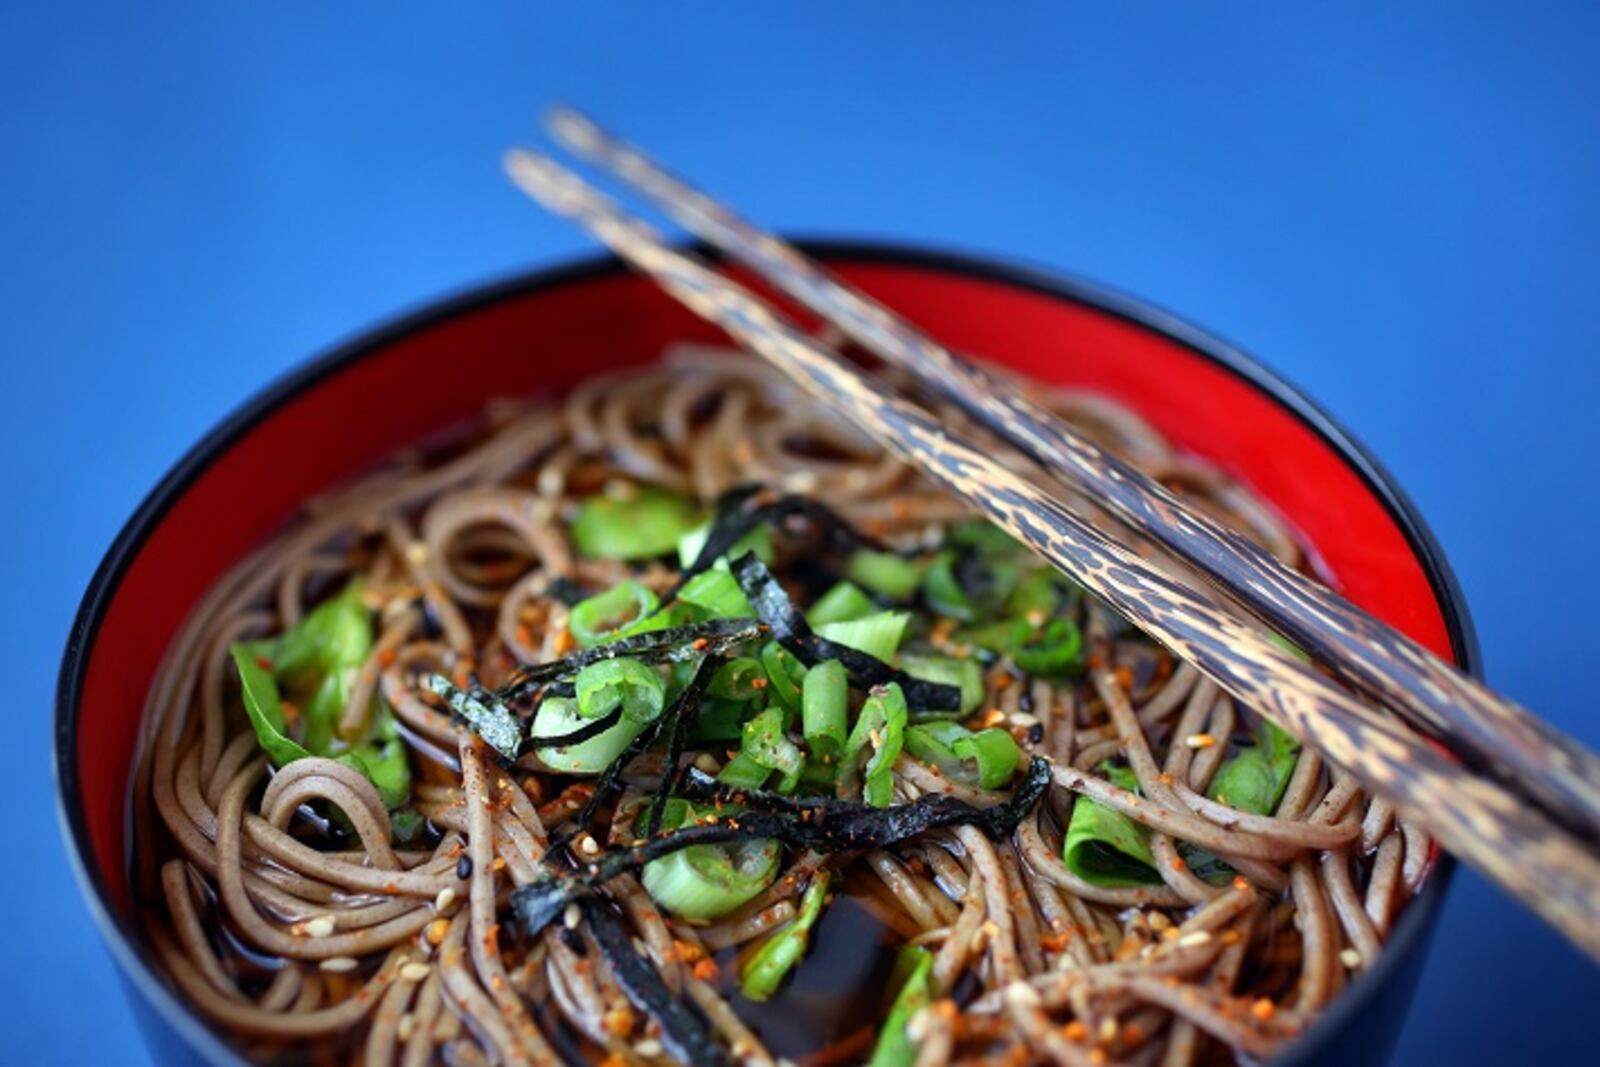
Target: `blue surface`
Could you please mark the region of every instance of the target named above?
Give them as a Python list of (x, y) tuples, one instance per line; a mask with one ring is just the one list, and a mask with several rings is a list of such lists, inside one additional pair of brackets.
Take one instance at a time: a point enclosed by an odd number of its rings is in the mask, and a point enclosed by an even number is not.
[[(1154, 300), (1239, 342), (1309, 389), (1372, 447), (1415, 498), (1456, 566), (1477, 618), (1491, 681), (1595, 746), (1600, 728), (1578, 666), (1593, 663), (1596, 434), (1600, 214), (1600, 18), (1592, 7), (1453, 3), (1341, 5), (1343, 16), (1266, 5), (1047, 5), (999, 17), (990, 5), (787, 5), (705, 4), (564, 6), (558, 19), (480, 3), (473, 20), (450, 21), (428, 5), (8, 4), (0, 15), (0, 322), (5, 327), (0, 423), (4, 486), (4, 629), (21, 840), (4, 852), (12, 916), (0, 945), (0, 989), (11, 1020), (0, 1031), (0, 1060), (140, 1062), (145, 1054), (69, 875), (51, 806), (47, 724), (60, 643), (92, 567), (136, 502), (191, 442), (250, 392), (304, 356), (402, 307), (505, 271), (589, 250), (585, 239), (523, 203), (498, 176), (501, 148), (530, 134), (537, 107), (558, 97), (580, 102), (766, 222), (791, 231), (905, 238), (993, 252), (1088, 274)], [(1590, 1052), (1598, 972), (1469, 873), (1453, 891), (1397, 1062), (1515, 1063), (1573, 1059)]]

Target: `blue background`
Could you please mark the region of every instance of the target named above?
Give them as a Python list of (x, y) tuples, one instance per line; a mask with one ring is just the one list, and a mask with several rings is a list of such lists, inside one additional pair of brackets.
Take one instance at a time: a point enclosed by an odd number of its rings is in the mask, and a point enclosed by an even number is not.
[[(1084, 273), (1152, 299), (1243, 344), (1310, 390), (1371, 446), (1415, 497), (1457, 568), (1477, 618), (1491, 681), (1590, 743), (1600, 742), (1584, 668), (1594, 664), (1596, 429), (1600, 215), (1600, 17), (1580, 4), (1317, 5), (1073, 5), (753, 4), (564, 5), (545, 14), (498, 5), (125, 3), (8, 6), (0, 16), (0, 462), (10, 765), (8, 804), (22, 835), (3, 852), (11, 918), (0, 941), (1, 1059), (141, 1061), (144, 1052), (68, 871), (49, 800), (48, 723), (54, 672), (72, 610), (98, 558), (136, 502), (193, 440), (252, 391), (306, 355), (400, 309), (492, 275), (590, 250), (585, 238), (522, 202), (498, 175), (506, 144), (531, 136), (536, 109), (557, 97), (581, 103), (774, 227), (802, 232), (903, 238), (986, 251)], [(1398, 1061), (1531, 1062), (1589, 1053), (1598, 972), (1470, 873), (1457, 879)]]

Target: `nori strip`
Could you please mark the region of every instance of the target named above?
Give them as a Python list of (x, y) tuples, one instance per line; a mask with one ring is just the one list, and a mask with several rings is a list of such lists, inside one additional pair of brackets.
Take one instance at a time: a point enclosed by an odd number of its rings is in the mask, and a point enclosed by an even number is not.
[(659, 718), (633, 739), (620, 755), (609, 764), (596, 780), (594, 790), (574, 819), (574, 826), (565, 833), (551, 836), (549, 847), (552, 851), (565, 844), (586, 827), (617, 788), (622, 771), (636, 758), (648, 749), (660, 735), (662, 730), (675, 725), (685, 714), (698, 707), (715, 668), (710, 665), (713, 657), (707, 656), (696, 669), (696, 673)]
[(653, 962), (636, 950), (631, 937), (607, 902), (590, 899), (583, 902), (584, 914), (600, 951), (604, 954), (623, 990), (634, 1006), (655, 1020), (660, 1026), (660, 1042), (667, 1052), (676, 1062), (714, 1067), (731, 1066), (734, 1060), (713, 1038), (701, 1018), (669, 990)]
[(674, 702), (671, 722), (663, 728), (667, 731), (667, 747), (660, 782), (647, 814), (644, 832), (646, 836), (653, 836), (659, 831), (666, 804), (677, 785), (681, 760), (688, 727), (692, 719), (697, 718), (707, 688), (711, 680), (724, 661), (721, 657), (708, 656), (702, 661), (686, 686)]
[(476, 692), (464, 691), (442, 675), (432, 673), (425, 681), (431, 691), (446, 700), (455, 716), (486, 741), (505, 760), (515, 760), (520, 753), (523, 736), (523, 723), (506, 705), (489, 694), (480, 694), (490, 700), (486, 705)]
[(568, 747), (591, 739), (607, 731), (620, 722), (622, 713), (620, 705), (607, 714), (568, 733), (555, 735), (529, 736), (525, 743), (525, 748)]
[(667, 599), (673, 599), (689, 580), (707, 570), (749, 532), (764, 523), (776, 524), (792, 517), (801, 517), (815, 527), (818, 538), (826, 549), (844, 551), (858, 547), (881, 551), (885, 549), (881, 543), (857, 530), (830, 508), (811, 498), (791, 495), (776, 496), (759, 486), (746, 484), (731, 489), (720, 495), (715, 505), (717, 513), (705, 542), (693, 562), (684, 568)]
[(493, 695), (499, 701), (510, 701), (524, 695), (534, 686), (573, 674), (594, 663), (622, 657), (633, 658), (645, 663), (680, 662), (697, 656), (721, 654), (763, 635), (764, 627), (757, 619), (717, 619), (642, 633), (583, 650), (547, 663), (520, 668)]
[(816, 635), (775, 577), (754, 553), (746, 553), (730, 563), (732, 572), (758, 618), (771, 629), (773, 637), (786, 649), (808, 666), (824, 660), (839, 660), (861, 687), (895, 683), (899, 685), (909, 707), (916, 710), (952, 710), (960, 708), (961, 698), (959, 687), (915, 678), (869, 654)]
[(686, 795), (744, 805), (747, 810), (725, 813), (715, 822), (697, 823), (630, 846), (615, 846), (573, 873), (555, 874), (515, 890), (511, 897), (513, 912), (524, 931), (531, 937), (560, 915), (567, 904), (587, 897), (594, 889), (619, 874), (640, 869), (646, 862), (696, 844), (721, 844), (752, 838), (774, 837), (791, 846), (825, 853), (887, 847), (932, 829), (971, 824), (993, 839), (1008, 836), (1033, 809), (1051, 781), (1048, 761), (1035, 756), (1010, 800), (983, 809), (946, 794), (925, 794), (911, 803), (882, 809), (849, 802), (825, 799), (793, 799), (769, 793), (728, 787), (691, 768), (684, 781)]

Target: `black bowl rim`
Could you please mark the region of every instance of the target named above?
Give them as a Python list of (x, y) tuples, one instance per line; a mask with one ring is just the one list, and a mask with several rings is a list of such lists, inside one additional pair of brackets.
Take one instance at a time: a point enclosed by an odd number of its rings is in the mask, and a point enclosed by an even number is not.
[[(106, 610), (129, 566), (169, 509), (220, 454), (291, 399), (327, 377), (414, 332), (462, 314), (529, 293), (626, 273), (629, 269), (613, 255), (593, 255), (513, 274), (429, 302), (360, 333), (284, 373), (245, 401), (205, 435), (162, 478), (121, 529), (93, 575), (69, 631), (58, 680), (53, 745), (57, 813), (74, 873), (97, 926), (127, 981), (197, 1053), (212, 1063), (244, 1062), (158, 973), (138, 947), (133, 924), (110, 909), (103, 879), (93, 865), (74, 754), (81, 692), (93, 643)], [(926, 268), (1014, 287), (1097, 309), (1178, 343), (1234, 374), (1291, 413), (1341, 455), (1395, 521), (1427, 574), (1455, 653), (1467, 672), (1481, 676), (1481, 653), (1463, 594), (1441, 548), (1406, 493), (1364, 445), (1301, 390), (1238, 347), (1161, 308), (1103, 284), (1074, 275), (983, 255), (891, 241), (818, 238), (795, 242), (820, 260)], [(1376, 964), (1337, 997), (1314, 1025), (1273, 1063), (1278, 1067), (1300, 1063), (1353, 1018), (1394, 969), (1423, 946), (1454, 870), (1454, 859), (1443, 853), (1420, 893), (1404, 910)]]

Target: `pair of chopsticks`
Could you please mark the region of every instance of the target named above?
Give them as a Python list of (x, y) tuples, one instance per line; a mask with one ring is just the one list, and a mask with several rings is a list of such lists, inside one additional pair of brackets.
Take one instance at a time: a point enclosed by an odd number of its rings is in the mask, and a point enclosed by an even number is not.
[[(1329, 678), (1220, 606), (1213, 592), (1185, 585), (1081, 518), (1033, 483), (942, 426), (928, 410), (889, 392), (736, 283), (689, 253), (668, 245), (658, 232), (547, 156), (521, 149), (508, 154), (505, 165), (514, 183), (549, 209), (574, 220), (686, 305), (795, 379), (801, 386), (964, 499), (1259, 714), (1286, 729), (1427, 829), (1441, 843), (1540, 914), (1597, 960), (1600, 950), (1600, 758), (1394, 630), (1183, 503), (1165, 488), (1092, 444), (1058, 418), (999, 387), (985, 372), (949, 352), (883, 306), (832, 278), (796, 249), (752, 226), (577, 113), (562, 108), (550, 116), (549, 129), (566, 147), (617, 174), (687, 228), (816, 311), (869, 351), (902, 368), (1043, 468), (1175, 556), (1336, 674)], [(1356, 694), (1395, 712), (1450, 750), (1447, 755)]]

